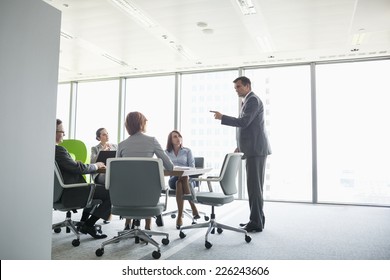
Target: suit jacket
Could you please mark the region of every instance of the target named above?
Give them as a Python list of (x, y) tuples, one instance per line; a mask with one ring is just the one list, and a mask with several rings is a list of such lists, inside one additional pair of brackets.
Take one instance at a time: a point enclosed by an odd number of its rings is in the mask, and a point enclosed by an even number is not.
[(252, 92), (250, 92), (246, 97), (243, 105), (241, 109), (240, 115), (238, 118), (222, 115), (221, 124), (225, 125), (237, 127), (237, 145), (240, 151), (243, 152), (245, 157), (258, 156), (265, 156), (271, 154), (271, 148), (265, 131), (264, 118), (264, 109), (263, 104), (259, 97)]
[(76, 161), (71, 157), (69, 153), (64, 147), (56, 145), (55, 154), (55, 160), (58, 165), (60, 170), (65, 184), (82, 183), (86, 182), (82, 174), (88, 174), (96, 172), (96, 166), (92, 164), (86, 164)]
[(163, 161), (163, 165), (166, 170), (172, 170), (174, 165), (170, 159), (164, 151), (159, 143), (155, 137), (148, 136), (140, 132), (130, 136), (126, 139), (118, 144), (118, 148), (117, 152), (116, 157), (148, 157), (152, 158), (155, 155)]

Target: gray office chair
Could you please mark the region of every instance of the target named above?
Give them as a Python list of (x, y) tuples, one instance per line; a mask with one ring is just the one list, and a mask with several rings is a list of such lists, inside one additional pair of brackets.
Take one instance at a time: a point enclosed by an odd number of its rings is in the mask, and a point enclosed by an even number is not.
[[(193, 179), (200, 181), (206, 181), (208, 185), (209, 191), (207, 192), (197, 192), (194, 199), (192, 195), (186, 195), (184, 199), (193, 199), (195, 203), (205, 204), (211, 206), (211, 218), (209, 222), (197, 224), (181, 227), (179, 236), (181, 238), (185, 238), (184, 230), (198, 228), (208, 228), (205, 237), (205, 246), (208, 250), (213, 245), (207, 240), (210, 233), (214, 233), (216, 227), (218, 233), (222, 233), (224, 229), (242, 233), (245, 234), (245, 240), (248, 244), (251, 240), (251, 238), (245, 230), (218, 223), (215, 217), (214, 206), (221, 206), (234, 201), (234, 196), (237, 192), (236, 179), (237, 174), (243, 154), (241, 153), (228, 153), (225, 157), (219, 177), (212, 177)], [(221, 187), (223, 193), (217, 192), (213, 192), (212, 182), (217, 182)]]
[(165, 245), (169, 244), (169, 234), (164, 232), (147, 230), (141, 230), (139, 226), (139, 220), (153, 217), (159, 215), (166, 210), (168, 196), (165, 196), (164, 204), (160, 202), (161, 192), (165, 187), (163, 168), (161, 159), (151, 158), (112, 158), (107, 160), (106, 187), (109, 191), (112, 204), (112, 214), (135, 220), (133, 229), (121, 231), (113, 238), (102, 243), (100, 248), (96, 250), (96, 255), (101, 257), (104, 253), (104, 247), (109, 244), (116, 243), (129, 238), (134, 238), (137, 244), (140, 239), (155, 246), (158, 249), (152, 253), (153, 258), (157, 259), (161, 257), (160, 246), (151, 236), (157, 235), (166, 237), (161, 242)]
[[(52, 209), (66, 212), (66, 218), (64, 221), (51, 225), (55, 233), (60, 233), (62, 228), (66, 226), (66, 233), (72, 231), (77, 237), (72, 241), (72, 245), (76, 247), (80, 245), (80, 236), (78, 228), (78, 222), (72, 220), (71, 216), (72, 212), (76, 214), (78, 209), (89, 208), (101, 203), (101, 200), (94, 200), (93, 197), (95, 189), (95, 184), (87, 183), (69, 184), (65, 184), (58, 166), (55, 161), (54, 176), (53, 208)], [(101, 231), (100, 226), (98, 226), (97, 230)], [(72, 189), (71, 193), (68, 191)]]
[[(194, 176), (190, 176), (190, 189), (192, 194), (195, 190), (193, 189), (200, 186), (200, 181), (196, 181), (193, 179), (198, 178), (199, 178), (199, 175), (192, 175)], [(204, 158), (202, 157), (196, 157), (194, 158), (195, 162), (195, 167), (198, 168), (204, 168)], [(192, 224), (195, 224), (196, 222), (192, 214), (192, 210), (190, 209), (183, 209), (183, 215), (186, 216), (192, 220)], [(176, 217), (178, 210), (173, 210), (171, 211), (165, 212), (161, 215), (164, 216), (170, 215), (172, 219), (176, 218)], [(168, 196), (171, 197), (176, 197), (176, 190), (168, 188)], [(210, 218), (204, 212), (200, 211), (197, 211), (199, 215), (204, 217), (204, 218), (207, 222)], [(156, 224), (159, 226), (163, 226), (163, 222), (158, 219), (156, 219)], [(165, 193), (165, 191), (162, 192)]]

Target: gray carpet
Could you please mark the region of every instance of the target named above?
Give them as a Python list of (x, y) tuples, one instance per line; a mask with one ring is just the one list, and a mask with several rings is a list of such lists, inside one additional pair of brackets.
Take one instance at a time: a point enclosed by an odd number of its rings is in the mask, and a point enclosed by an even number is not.
[[(168, 216), (164, 217), (164, 227), (157, 227), (153, 222), (153, 230), (167, 231), (170, 235), (170, 243), (166, 246), (162, 244), (161, 259), (172, 260), (308, 260), (390, 260), (390, 208), (301, 204), (297, 203), (265, 202), (266, 228), (262, 233), (251, 233), (252, 241), (246, 244), (243, 234), (228, 231), (210, 236), (209, 240), (214, 246), (210, 249), (206, 249), (204, 245), (204, 236), (207, 229), (196, 229), (184, 231), (187, 235), (183, 240), (179, 236), (179, 231), (175, 229), (175, 220)], [(150, 260), (155, 247), (151, 245), (135, 244), (133, 239), (106, 246), (103, 257), (96, 257), (95, 252), (100, 246), (102, 240), (95, 240), (87, 235), (81, 235), (81, 243), (79, 247), (73, 247), (71, 243), (74, 238), (73, 233), (67, 233), (63, 230), (60, 234), (53, 233), (52, 244), (52, 260)], [(248, 201), (236, 201), (231, 204), (216, 208), (216, 215), (219, 222), (234, 226), (247, 221), (248, 213)], [(109, 225), (102, 225), (104, 233), (110, 238), (116, 235), (118, 231), (123, 229), (124, 221), (114, 216)], [(53, 223), (64, 219), (66, 213), (54, 211), (53, 216)], [(209, 207), (202, 205), (198, 209), (210, 213)], [(175, 200), (169, 200), (170, 208), (174, 208)], [(72, 214), (75, 219), (80, 218), (80, 213)], [(184, 222), (188, 224), (190, 220), (185, 217)], [(157, 242), (161, 242), (161, 237), (156, 237)]]

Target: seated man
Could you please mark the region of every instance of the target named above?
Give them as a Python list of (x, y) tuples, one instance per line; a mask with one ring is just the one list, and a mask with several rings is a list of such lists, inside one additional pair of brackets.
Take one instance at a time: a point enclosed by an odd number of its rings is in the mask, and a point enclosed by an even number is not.
[[(55, 160), (61, 172), (65, 184), (84, 183), (86, 182), (82, 174), (86, 174), (95, 173), (98, 168), (106, 167), (101, 161), (93, 164), (85, 164), (80, 162), (76, 162), (64, 147), (57, 145), (63, 141), (64, 131), (61, 119), (57, 119), (56, 134), (56, 139)], [(97, 239), (106, 238), (107, 235), (98, 233), (95, 228), (95, 224), (101, 217), (104, 221), (108, 219), (111, 213), (111, 203), (108, 190), (107, 191), (103, 185), (97, 185), (95, 191), (93, 198), (101, 200), (102, 202), (91, 215), (90, 213), (90, 209), (84, 209), (82, 215), (81, 222), (84, 222), (80, 229), (81, 233), (88, 234)], [(69, 188), (65, 190), (70, 199), (76, 199), (79, 192), (79, 190)]]

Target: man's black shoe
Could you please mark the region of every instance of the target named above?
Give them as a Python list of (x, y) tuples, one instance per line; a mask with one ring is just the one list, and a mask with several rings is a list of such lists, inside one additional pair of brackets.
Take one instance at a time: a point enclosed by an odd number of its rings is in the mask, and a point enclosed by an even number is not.
[(245, 227), (241, 228), (247, 231), (248, 233), (251, 232), (262, 232), (262, 227), (255, 226), (250, 223), (248, 223)]
[(80, 229), (80, 232), (84, 234), (88, 234), (92, 236), (93, 238), (98, 239), (102, 239), (107, 237), (107, 235), (103, 234), (99, 234), (96, 230), (95, 226), (88, 226), (84, 224)]
[(156, 215), (156, 225), (159, 227), (164, 226), (164, 221), (163, 223), (162, 215), (158, 215), (157, 217)]
[[(265, 224), (265, 216), (262, 217), (262, 224), (263, 222), (262, 227), (264, 230)], [(249, 223), (240, 223), (239, 225), (240, 227), (244, 227), (251, 222), (247, 222)]]
[(241, 227), (245, 227), (249, 222), (247, 223), (240, 223), (239, 226)]

